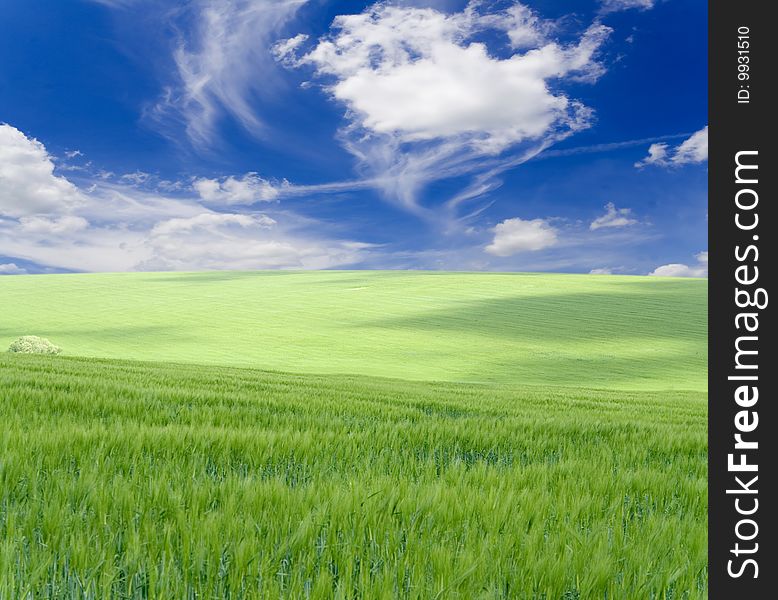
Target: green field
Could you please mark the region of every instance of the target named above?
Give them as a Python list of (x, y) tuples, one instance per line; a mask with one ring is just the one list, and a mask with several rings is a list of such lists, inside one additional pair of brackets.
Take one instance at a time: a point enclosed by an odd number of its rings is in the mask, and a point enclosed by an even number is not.
[(639, 277), (498, 273), (370, 272), (325, 272), (212, 272), (185, 274), (172, 273), (6, 277), (0, 283), (0, 348), (22, 335), (41, 335), (63, 348), (66, 355), (237, 366), (315, 374), (360, 374), (419, 380), (512, 383), (624, 389), (667, 389), (704, 390), (707, 384), (706, 313), (707, 281)]
[(524, 599), (703, 598), (707, 596), (706, 281), (554, 275), (370, 272), (319, 272), (21, 276), (0, 279), (0, 343), (6, 345), (19, 335), (44, 335), (65, 350), (58, 357), (0, 354), (0, 598), (519, 598)]

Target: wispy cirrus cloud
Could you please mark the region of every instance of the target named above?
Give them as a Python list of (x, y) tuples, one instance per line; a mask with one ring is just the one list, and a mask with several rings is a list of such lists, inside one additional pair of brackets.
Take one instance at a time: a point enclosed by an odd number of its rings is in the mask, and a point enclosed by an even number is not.
[(601, 13), (606, 14), (634, 9), (645, 10), (653, 8), (657, 0), (601, 0)]
[(650, 144), (654, 144), (682, 138), (687, 138), (693, 134), (687, 133), (676, 133), (644, 138), (601, 143), (560, 149), (555, 149), (544, 151), (537, 159), (541, 159), (563, 157), (594, 153), (608, 152)]
[[(233, 119), (254, 136), (264, 136), (267, 125), (262, 116), (262, 102), (270, 100), (281, 83), (271, 49), (280, 32), (307, 0), (194, 0), (186, 4), (175, 5), (179, 21), (187, 22), (187, 26), (177, 26), (178, 38), (172, 52), (175, 71), (173, 79), (167, 83), (159, 100), (148, 107), (145, 114), (173, 137), (181, 134), (173, 124), (180, 123), (189, 141), (197, 148), (203, 150), (211, 148), (219, 142), (219, 125), (226, 118)], [(169, 10), (163, 16), (175, 22)]]

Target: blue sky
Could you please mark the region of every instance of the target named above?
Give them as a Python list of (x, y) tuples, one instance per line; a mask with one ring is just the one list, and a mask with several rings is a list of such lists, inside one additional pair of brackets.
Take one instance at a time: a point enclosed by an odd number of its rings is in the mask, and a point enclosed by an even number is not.
[(585, 272), (704, 276), (707, 272), (707, 3), (696, 0), (626, 0), (495, 2), (458, 1), (330, 2), (322, 0), (22, 0), (6, 3), (0, 29), (0, 274), (95, 271), (296, 268), (387, 268)]

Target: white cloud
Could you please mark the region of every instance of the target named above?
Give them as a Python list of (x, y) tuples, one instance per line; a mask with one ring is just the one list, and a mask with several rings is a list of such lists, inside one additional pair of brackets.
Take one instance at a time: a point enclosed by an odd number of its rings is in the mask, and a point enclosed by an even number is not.
[[(100, 271), (292, 268), (319, 269), (351, 265), (361, 262), (369, 252), (371, 245), (326, 234), (333, 226), (283, 210), (274, 215), (217, 212), (202, 205), (205, 196), (215, 204), (247, 204), (273, 193), (264, 180), (251, 173), (241, 178), (229, 177), (210, 180), (216, 186), (206, 184), (202, 197), (194, 197), (191, 187), (174, 197), (136, 187), (137, 177), (109, 181), (97, 175), (81, 183), (90, 191), (83, 191), (65, 178), (53, 175), (53, 164), (44, 146), (8, 125), (0, 128), (0, 158), (0, 195), (2, 211), (0, 221), (0, 255), (31, 262), (45, 267), (82, 271)], [(2, 273), (19, 272), (15, 263), (4, 263)], [(9, 190), (20, 195), (5, 195)], [(304, 193), (304, 187), (294, 193)]]
[(623, 11), (633, 9), (638, 9), (645, 10), (650, 9), (655, 5), (655, 0), (601, 0), (601, 9), (603, 13), (610, 13)]
[(170, 219), (156, 224), (151, 231), (152, 236), (168, 235), (199, 230), (209, 231), (230, 225), (236, 225), (243, 228), (255, 226), (268, 228), (278, 224), (275, 220), (265, 215), (258, 215), (213, 213), (204, 213), (194, 217)]
[(269, 269), (282, 268), (323, 269), (354, 264), (361, 261), (370, 245), (354, 242), (322, 239), (314, 236), (299, 235), (265, 215), (252, 216), (241, 214), (216, 214), (208, 213), (189, 219), (175, 219), (161, 223), (154, 227), (146, 242), (153, 257), (139, 264), (138, 268), (146, 270), (241, 269)]
[(614, 203), (610, 202), (605, 206), (606, 213), (592, 221), (589, 227), (592, 231), (603, 228), (612, 228), (629, 226), (637, 223), (638, 221), (630, 216), (632, 212), (630, 208), (617, 208)]
[(221, 179), (211, 179), (203, 178), (193, 181), (193, 187), (198, 193), (201, 199), (210, 203), (228, 206), (237, 205), (249, 205), (262, 201), (275, 201), (279, 195), (279, 190), (267, 180), (260, 177), (255, 173), (251, 172), (238, 179), (232, 176)]
[(652, 276), (673, 277), (705, 277), (707, 274), (707, 269), (702, 267), (697, 267), (679, 263), (670, 263), (656, 268), (656, 269), (648, 274)]
[(695, 133), (678, 147), (672, 159), (673, 164), (701, 163), (708, 159), (708, 126)]
[(279, 31), (295, 14), (298, 9), (307, 0), (197, 0), (190, 5), (194, 13), (195, 30), (189, 37), (180, 40), (174, 54), (178, 80), (168, 87), (160, 102), (150, 111), (150, 115), (162, 120), (173, 117), (183, 120), (187, 136), (197, 146), (205, 148), (214, 144), (216, 123), (225, 115), (231, 116), (251, 133), (260, 134), (266, 127), (257, 111), (257, 100), (273, 93), (278, 84), (275, 65), (270, 48)]
[(151, 173), (147, 173), (142, 171), (134, 171), (136, 172), (122, 174), (119, 178), (121, 182), (136, 185), (142, 185), (149, 181), (152, 177)]
[(591, 269), (589, 273), (591, 275), (612, 275), (614, 271), (610, 268), (594, 268), (596, 269)]
[(673, 263), (660, 266), (653, 270), (649, 275), (653, 276), (672, 277), (693, 277), (700, 278), (707, 277), (708, 273), (708, 251), (703, 251), (694, 256), (697, 260), (697, 265), (690, 265), (679, 263)]
[(139, 189), (133, 186), (119, 183), (109, 183), (98, 178), (91, 181), (89, 185), (88, 202), (77, 212), (92, 223), (102, 225), (109, 225), (113, 223), (123, 223), (130, 224), (136, 229), (148, 227), (161, 220), (179, 217), (191, 217), (201, 213), (205, 210), (196, 198), (184, 196), (171, 197), (158, 192)]
[(128, 271), (135, 270), (135, 266), (149, 254), (141, 246), (145, 236), (142, 231), (134, 231), (122, 223), (91, 227), (73, 231), (23, 231), (21, 223), (6, 221), (0, 223), (0, 255), (13, 257), (50, 268), (80, 271)]
[(15, 263), (4, 263), (0, 265), (0, 275), (7, 275), (24, 274), (28, 272), (23, 268), (18, 267)]
[(667, 153), (668, 143), (654, 143), (649, 146), (648, 152), (648, 156), (641, 160), (635, 163), (635, 167), (641, 168), (639, 167), (656, 164), (666, 164), (668, 152)]
[(39, 216), (32, 216), (30, 217), (23, 217), (19, 219), (21, 231), (26, 233), (47, 234), (55, 234), (72, 233), (86, 229), (90, 223), (84, 218), (76, 216), (64, 216), (57, 218), (50, 218)]
[(271, 49), (273, 56), (281, 62), (289, 66), (295, 66), (297, 61), (295, 55), (296, 52), (301, 45), (311, 37), (306, 34), (299, 34), (291, 38), (277, 42)]
[(504, 257), (525, 251), (537, 251), (550, 247), (557, 243), (557, 231), (544, 219), (524, 220), (517, 218), (511, 218), (503, 221), (494, 228), (494, 237), (492, 243), (485, 247), (485, 251), (496, 256)]
[(65, 178), (54, 174), (54, 162), (42, 144), (33, 138), (29, 138), (19, 130), (7, 124), (0, 123), (0, 215), (15, 217), (55, 212), (62, 213), (69, 211), (83, 203), (83, 197), (79, 190)]
[(695, 164), (707, 161), (708, 157), (708, 125), (693, 134), (674, 149), (670, 149), (667, 143), (654, 143), (649, 148), (647, 157), (635, 163), (635, 167), (641, 168), (648, 165), (667, 166), (677, 166), (687, 164)]
[[(554, 26), (549, 22), (542, 20), (528, 6), (517, 3), (507, 9), (505, 13), (508, 18), (502, 22), (502, 27), (508, 35), (511, 47), (515, 49), (532, 48), (546, 43), (548, 38)], [(500, 22), (495, 25), (500, 29)]]
[[(80, 271), (194, 270), (213, 269), (269, 269), (282, 268), (323, 269), (357, 264), (366, 258), (371, 246), (360, 242), (328, 236), (325, 224), (300, 218), (293, 213), (285, 212), (272, 216), (212, 212), (200, 205), (199, 213), (186, 217), (173, 217), (154, 222), (113, 221), (81, 228), (58, 227), (60, 221), (52, 219), (53, 226), (46, 229), (44, 221), (20, 222), (9, 220), (0, 221), (0, 255), (18, 258), (48, 267)], [(181, 214), (190, 211), (189, 204), (182, 204)]]
[[(610, 30), (600, 25), (591, 26), (575, 45), (563, 46), (554, 42), (543, 42), (546, 33), (538, 30), (538, 20), (523, 6), (514, 6), (511, 13), (490, 14), (481, 19), (470, 10), (448, 15), (434, 10), (377, 5), (362, 14), (338, 16), (333, 23), (334, 36), (322, 41), (299, 62), (312, 64), (319, 74), (333, 76), (336, 82), (327, 87), (333, 97), (347, 105), (361, 127), (378, 134), (391, 134), (403, 142), (449, 138), (464, 135), (470, 143), (488, 152), (497, 152), (514, 143), (543, 136), (553, 127), (568, 127), (577, 120), (577, 106), (563, 94), (551, 92), (548, 82), (569, 75), (597, 75), (601, 70), (593, 57)], [(542, 43), (538, 48), (502, 59), (493, 57), (485, 45), (470, 38), (485, 28), (494, 29), (499, 26), (505, 28), (515, 39)]]
[[(592, 111), (558, 89), (566, 81), (592, 81), (604, 71), (596, 56), (611, 30), (597, 22), (584, 31), (575, 43), (563, 43), (549, 39), (552, 27), (519, 2), (504, 11), (483, 12), (484, 3), (472, 2), (462, 11), (447, 14), (434, 9), (376, 4), (361, 13), (337, 16), (329, 34), (298, 60), (293, 55), (303, 41), (298, 37), (275, 46), (277, 57), (287, 64), (312, 65), (331, 97), (346, 107), (347, 126), (341, 130), (339, 140), (358, 160), (361, 175), (376, 182), (388, 200), (422, 217), (438, 218), (418, 202), (419, 191), (430, 181), (477, 172), (481, 178), (451, 200), (447, 211), (494, 188), (497, 174), (536, 155), (550, 144), (590, 125)], [(481, 34), (491, 31), (507, 41), (494, 52), (482, 40)], [(514, 155), (495, 162), (494, 157), (510, 149)], [(507, 57), (499, 55), (507, 45), (514, 49)]]

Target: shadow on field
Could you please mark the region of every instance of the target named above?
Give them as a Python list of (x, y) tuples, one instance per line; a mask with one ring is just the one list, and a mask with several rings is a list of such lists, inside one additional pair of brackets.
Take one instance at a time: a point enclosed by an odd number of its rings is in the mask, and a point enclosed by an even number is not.
[[(471, 301), (410, 316), (369, 321), (363, 326), (420, 331), (456, 332), (491, 338), (497, 341), (522, 343), (517, 353), (506, 352), (502, 360), (479, 364), (479, 371), (469, 374), (473, 379), (503, 372), (547, 374), (549, 383), (583, 385), (641, 382), (648, 384), (695, 382), (692, 390), (704, 386), (706, 369), (707, 310), (705, 285), (689, 287), (688, 283), (654, 281), (649, 284), (625, 281), (609, 292), (574, 291), (533, 296), (522, 296)], [(467, 354), (467, 347), (462, 347), (463, 356)]]
[(541, 355), (523, 354), (521, 358), (509, 357), (502, 363), (485, 363), (475, 370), (465, 374), (462, 381), (499, 381), (502, 374), (507, 372), (514, 373), (514, 379), (520, 383), (524, 381), (522, 374), (527, 374), (527, 381), (536, 383), (540, 379), (547, 385), (567, 386), (585, 389), (628, 389), (632, 391), (645, 390), (680, 390), (692, 392), (704, 392), (707, 388), (707, 360), (704, 352), (697, 351), (694, 344), (686, 344), (683, 349), (676, 348), (671, 352), (638, 356), (622, 356), (611, 354), (592, 353), (587, 355), (570, 356), (557, 352), (548, 352)]
[(679, 294), (673, 286), (657, 285), (655, 289), (646, 289), (645, 285), (633, 284), (637, 289), (609, 292), (576, 292), (488, 299), (464, 302), (456, 306), (430, 310), (416, 315), (368, 321), (362, 324), (369, 327), (405, 328), (417, 330), (448, 330), (536, 342), (549, 342), (610, 340), (618, 344), (630, 339), (641, 338), (691, 339), (704, 341), (706, 337), (707, 310), (705, 293), (702, 288), (694, 293)]

